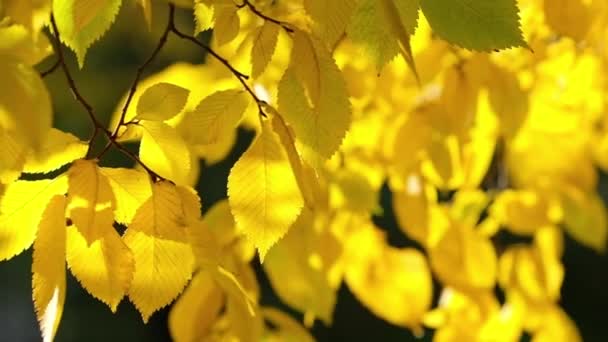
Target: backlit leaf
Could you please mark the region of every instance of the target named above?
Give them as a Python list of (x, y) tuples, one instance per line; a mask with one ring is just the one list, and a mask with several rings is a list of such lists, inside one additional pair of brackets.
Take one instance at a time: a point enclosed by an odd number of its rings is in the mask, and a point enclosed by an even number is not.
[(74, 226), (78, 229), (89, 245), (101, 237), (106, 236), (109, 231), (113, 230), (115, 198), (107, 178), (103, 175), (95, 162), (88, 160), (78, 160), (73, 164), (68, 173), (68, 180), (69, 184), (68, 193), (68, 214), (73, 222)]
[(9, 132), (13, 132), (18, 135), (23, 137), (28, 146), (37, 151), (42, 147), (46, 140), (51, 127), (52, 117), (52, 109), (50, 96), (47, 89), (38, 72), (30, 67), (14, 59), (3, 56), (0, 56), (0, 100), (0, 126)]
[(303, 201), (286, 153), (277, 135), (273, 130), (269, 122), (264, 122), (260, 134), (232, 168), (228, 180), (228, 199), (239, 230), (245, 234), (257, 248), (262, 260), (269, 248), (283, 236), (297, 217), (303, 205)]
[(224, 4), (214, 6), (214, 15), (215, 23), (213, 33), (214, 39), (219, 46), (226, 44), (233, 40), (238, 35), (240, 27), (240, 19), (237, 12), (238, 8), (235, 4), (222, 5)]
[(332, 49), (344, 33), (359, 0), (336, 0), (332, 1), (316, 0), (305, 0), (304, 5), (308, 14), (314, 21), (314, 31), (319, 38), (325, 43), (328, 48)]
[(115, 19), (121, 6), (122, 0), (64, 0), (62, 1), (53, 1), (53, 11), (62, 41), (73, 50), (75, 51), (80, 68), (83, 67), (87, 50), (94, 42), (101, 38), (110, 27)]
[(205, 338), (210, 332), (215, 321), (224, 303), (224, 296), (220, 288), (213, 279), (207, 272), (201, 272), (195, 276), (188, 287), (173, 306), (169, 315), (169, 328), (173, 339), (177, 342), (186, 342), (198, 340)]
[[(294, 35), (294, 46), (290, 68), (286, 71), (279, 85), (279, 112), (294, 129), (296, 137), (301, 144), (301, 151), (303, 158), (313, 166), (318, 166), (319, 162), (332, 156), (340, 146), (351, 121), (351, 108), (344, 80), (341, 73), (330, 54), (321, 42), (299, 31)], [(303, 89), (308, 95), (307, 101)]]
[(115, 197), (115, 202), (114, 217), (116, 221), (122, 224), (129, 224), (138, 208), (151, 196), (151, 187), (149, 177), (145, 172), (131, 169), (119, 168), (101, 168), (100, 171), (108, 180)]
[(514, 47), (527, 46), (522, 34), (519, 21), (519, 11), (516, 0), (496, 0), (492, 1), (458, 0), (447, 1), (439, 0), (420, 0), (420, 5), (435, 34), (451, 43), (471, 50), (490, 51), (496, 49), (502, 49)]
[(9, 259), (31, 246), (34, 241), (40, 220), (47, 205), (53, 196), (66, 194), (67, 188), (67, 177), (62, 175), (52, 180), (26, 181), (17, 181), (8, 185), (0, 201), (0, 260)]
[(188, 178), (189, 173), (191, 168), (190, 163), (191, 159), (189, 150), (184, 141), (175, 129), (162, 122), (148, 121), (143, 121), (138, 124), (143, 128), (143, 134), (140, 146), (139, 156), (144, 163), (162, 177), (173, 181), (179, 184), (184, 184)]
[(186, 243), (160, 239), (134, 230), (127, 230), (123, 238), (127, 246), (131, 249), (135, 262), (135, 271), (131, 285), (128, 292), (129, 298), (140, 312), (144, 322), (147, 322), (152, 313), (169, 304), (180, 294), (187, 284), (192, 274), (194, 263), (194, 257), (190, 248)]
[[(187, 240), (186, 233), (186, 227), (200, 216), (200, 202), (196, 194), (184, 190), (180, 193), (178, 187), (166, 181), (161, 181), (152, 184), (152, 194), (137, 210), (129, 227), (131, 230), (143, 232), (148, 235), (167, 240), (172, 240), (184, 242)], [(189, 197), (187, 199), (181, 195)]]
[(254, 32), (253, 45), (251, 53), (252, 69), (252, 77), (256, 78), (263, 73), (270, 61), (274, 53), (277, 43), (279, 30), (279, 26), (269, 21), (265, 21), (263, 25)]
[(417, 24), (419, 0), (402, 0), (398, 1), (392, 0), (360, 0), (351, 20), (348, 30), (348, 35), (352, 40), (365, 46), (368, 53), (375, 63), (378, 70), (382, 70), (385, 64), (391, 61), (400, 51), (400, 43), (405, 58), (411, 62), (411, 53), (408, 48), (409, 42), (409, 35), (413, 34)]
[(44, 341), (53, 341), (62, 316), (65, 298), (66, 284), (66, 222), (65, 218), (66, 200), (63, 195), (57, 195), (51, 199), (42, 216), (34, 246), (32, 268), (32, 288), (34, 305), (37, 317)]
[(233, 131), (237, 126), (249, 104), (249, 98), (243, 90), (237, 89), (226, 90), (218, 91), (210, 95), (201, 101), (194, 110), (187, 113), (184, 119), (184, 128), (188, 137), (188, 141), (193, 143), (206, 145), (218, 143)]
[(49, 132), (46, 140), (42, 145), (39, 153), (32, 153), (28, 154), (27, 159), (25, 163), (23, 172), (30, 173), (46, 173), (54, 171), (67, 164), (81, 158), (85, 157), (88, 148), (87, 144), (71, 134), (52, 128)]
[(93, 296), (108, 305), (114, 313), (118, 305), (127, 292), (134, 275), (134, 257), (128, 246), (121, 240), (120, 236), (113, 228), (106, 231), (104, 236), (96, 240), (89, 245), (83, 235), (74, 227), (68, 227), (67, 232), (67, 262), (71, 272), (86, 290)]
[(189, 90), (170, 83), (161, 82), (153, 85), (145, 89), (138, 101), (137, 106), (137, 114), (136, 118), (144, 120), (163, 121), (170, 119), (182, 111), (188, 99)]

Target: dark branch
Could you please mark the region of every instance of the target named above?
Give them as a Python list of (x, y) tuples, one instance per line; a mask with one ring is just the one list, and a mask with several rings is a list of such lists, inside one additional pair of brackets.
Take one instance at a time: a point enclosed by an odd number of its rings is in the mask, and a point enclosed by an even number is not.
[(129, 107), (141, 77), (144, 71), (155, 58), (161, 50), (167, 41), (168, 35), (174, 25), (173, 22), (174, 18), (174, 14), (175, 8), (173, 4), (169, 4), (169, 12), (168, 23), (164, 31), (159, 40), (158, 44), (149, 57), (138, 69), (134, 80), (131, 86), (128, 94), (127, 99), (122, 109), (121, 115), (118, 123), (112, 134), (111, 140), (116, 140), (120, 127), (126, 123), (124, 121)]
[(57, 53), (58, 59), (66, 77), (69, 87), (76, 98), (82, 105), (85, 109), (91, 120), (94, 126), (107, 131), (95, 116), (93, 108), (84, 98), (80, 93), (66, 64), (61, 46), (60, 39), (60, 34), (57, 28), (56, 22), (53, 14), (51, 14), (51, 23), (54, 35), (56, 39), (54, 40), (56, 53)]
[[(266, 103), (258, 97), (247, 83), (246, 80), (248, 80), (249, 76), (244, 74), (233, 67), (230, 62), (221, 56), (211, 48), (198, 40), (193, 36), (184, 33), (178, 30), (175, 26), (173, 20), (169, 23), (171, 24), (170, 31), (176, 35), (181, 38), (189, 41), (193, 43), (204, 50), (225, 66), (233, 75), (234, 77), (238, 79), (245, 89), (255, 101), (261, 116), (266, 117), (266, 115), (263, 109)], [(171, 7), (174, 5), (170, 5)]]
[(135, 155), (128, 150), (114, 139), (113, 140), (113, 135), (95, 116), (93, 107), (86, 101), (79, 91), (65, 61), (61, 45), (60, 34), (53, 14), (51, 14), (51, 26), (55, 37), (54, 44), (59, 63), (65, 75), (70, 89), (78, 101), (85, 109), (94, 127), (93, 135), (89, 144), (89, 150), (86, 152), (88, 157), (91, 148), (93, 139), (101, 132), (109, 139), (111, 144), (112, 144), (123, 153), (142, 166), (154, 180), (164, 179), (149, 168)]
[(262, 13), (248, 0), (244, 0), (243, 4), (238, 6), (239, 8), (248, 7), (250, 10), (252, 12), (257, 16), (263, 19), (263, 20), (271, 22), (282, 27), (285, 31), (289, 33), (293, 33), (295, 31), (287, 25), (287, 23), (277, 20), (271, 17), (267, 16)]
[(47, 70), (40, 73), (40, 76), (43, 78), (54, 72), (61, 64), (61, 60), (59, 59), (57, 59), (55, 63), (48, 69)]

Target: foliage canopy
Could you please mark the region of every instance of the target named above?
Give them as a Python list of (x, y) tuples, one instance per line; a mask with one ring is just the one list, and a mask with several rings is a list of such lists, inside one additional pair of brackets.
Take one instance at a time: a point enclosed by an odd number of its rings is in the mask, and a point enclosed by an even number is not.
[[(312, 341), (309, 332), (286, 313), (260, 304), (260, 293), (251, 262), (257, 253), (276, 293), (287, 305), (304, 314), (306, 326), (318, 319), (331, 325), (338, 287), (344, 282), (361, 302), (380, 318), (419, 334), (433, 328), (436, 341), (517, 341), (525, 331), (536, 341), (580, 341), (576, 325), (558, 305), (564, 273), (562, 262), (564, 232), (589, 248), (604, 252), (608, 230), (606, 209), (596, 190), (598, 169), (608, 170), (608, 131), (605, 102), (607, 62), (608, 6), (603, 0), (278, 0), (207, 0), (135, 1), (141, 10), (141, 24), (152, 25), (152, 15), (168, 17), (156, 47), (134, 73), (133, 85), (117, 105), (109, 125), (103, 124), (75, 82), (64, 45), (74, 52), (80, 68), (87, 68), (87, 50), (107, 33), (126, 0), (1, 0), (0, 9), (0, 260), (7, 260), (33, 246), (32, 277), (33, 301), (44, 341), (52, 341), (60, 324), (66, 292), (66, 266), (90, 294), (114, 310), (126, 296), (147, 321), (154, 312), (174, 302), (168, 322), (174, 340)], [(234, 144), (240, 125), (254, 130), (257, 136), (229, 172), (227, 197), (201, 214), (204, 203), (195, 190), (201, 160), (211, 163), (224, 159)], [(60, 71), (94, 127), (89, 142), (53, 127), (52, 100), (43, 77)], [(389, 245), (382, 229), (374, 224), (380, 190), (387, 184), (401, 231), (419, 247), (398, 248)], [(179, 62), (156, 74), (145, 73), (169, 38), (199, 47), (207, 62), (195, 65)], [(104, 155), (114, 148), (133, 160), (133, 168), (104, 167)], [(195, 32), (184, 32), (175, 22), (176, 6), (192, 12)], [(528, 244), (501, 245), (495, 238), (501, 230), (530, 238)], [(51, 69), (40, 72), (35, 67), (48, 57), (56, 60)], [(209, 45), (196, 35), (212, 29)], [(138, 154), (125, 147), (126, 142), (138, 142)], [(498, 287), (507, 295), (502, 303), (494, 294)], [(93, 142), (105, 138), (105, 147), (96, 151)], [(433, 308), (433, 294), (440, 294), (439, 303)]]

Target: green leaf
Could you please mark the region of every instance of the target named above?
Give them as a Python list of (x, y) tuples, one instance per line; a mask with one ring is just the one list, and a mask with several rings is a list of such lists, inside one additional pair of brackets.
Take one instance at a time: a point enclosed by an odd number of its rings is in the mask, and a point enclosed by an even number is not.
[(189, 90), (173, 84), (161, 82), (153, 85), (146, 89), (139, 99), (137, 106), (137, 118), (144, 120), (165, 121), (175, 116), (181, 112), (187, 101), (189, 94)]
[(408, 53), (409, 37), (415, 30), (417, 24), (419, 0), (404, 0), (400, 1), (390, 0), (385, 1), (371, 0), (361, 0), (351, 20), (348, 30), (348, 35), (352, 40), (365, 46), (367, 52), (375, 62), (378, 69), (379, 70), (388, 62), (394, 58), (400, 51), (400, 43), (403, 45), (402, 50), (405, 59), (411, 58)]
[(78, 61), (79, 67), (83, 68), (86, 53), (91, 44), (100, 38), (107, 31), (114, 21), (121, 5), (122, 0), (64, 0), (60, 1), (53, 1), (53, 11), (62, 41), (73, 50), (75, 51)]
[(425, 16), (433, 30), (438, 36), (451, 43), (467, 49), (485, 51), (522, 46), (527, 47), (519, 23), (519, 11), (515, 0), (494, 0), (490, 1), (468, 0), (420, 0), (420, 4)]

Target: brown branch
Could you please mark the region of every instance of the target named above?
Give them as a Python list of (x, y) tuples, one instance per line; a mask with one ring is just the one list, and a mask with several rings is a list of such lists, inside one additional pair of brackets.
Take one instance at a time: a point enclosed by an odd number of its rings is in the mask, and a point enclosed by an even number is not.
[(55, 42), (55, 48), (59, 62), (59, 63), (63, 70), (67, 80), (69, 87), (76, 98), (78, 102), (80, 102), (85, 109), (94, 126), (107, 131), (95, 116), (93, 108), (84, 98), (80, 93), (73, 79), (65, 61), (60, 41), (60, 34), (57, 28), (56, 22), (53, 14), (51, 14), (51, 23), (54, 34), (56, 38), (54, 44)]
[(55, 63), (48, 69), (47, 70), (40, 73), (40, 76), (43, 78), (54, 72), (61, 64), (61, 63), (60, 59), (57, 59)]
[(282, 27), (285, 31), (289, 33), (293, 33), (294, 31), (293, 29), (289, 27), (287, 23), (278, 20), (271, 17), (267, 16), (262, 13), (248, 0), (244, 0), (244, 1), (242, 5), (238, 5), (239, 8), (248, 7), (250, 10), (252, 12), (257, 16), (263, 19), (263, 20), (271, 22)]
[(121, 115), (118, 123), (111, 136), (111, 140), (116, 140), (120, 127), (125, 124), (124, 120), (127, 112), (144, 70), (155, 58), (163, 47), (167, 41), (168, 35), (174, 25), (173, 23), (174, 19), (174, 14), (175, 8), (173, 4), (169, 4), (169, 11), (168, 22), (166, 27), (164, 31), (159, 40), (158, 44), (149, 57), (138, 69), (134, 80), (130, 88), (128, 96), (126, 101), (122, 109)]
[(172, 20), (170, 31), (176, 35), (181, 38), (189, 41), (193, 43), (204, 50), (225, 66), (233, 75), (242, 84), (244, 88), (250, 95), (256, 103), (260, 116), (267, 117), (263, 109), (266, 104), (266, 102), (260, 99), (246, 82), (249, 78), (249, 76), (239, 71), (230, 64), (230, 62), (221, 56), (210, 47), (204, 44), (198, 40), (193, 36), (184, 33), (178, 30), (175, 26)]
[(144, 164), (138, 157), (128, 150), (114, 139), (112, 139), (112, 134), (95, 116), (93, 107), (86, 101), (79, 91), (65, 61), (61, 45), (60, 34), (55, 21), (54, 14), (51, 14), (51, 25), (55, 39), (53, 40), (58, 59), (58, 63), (61, 67), (68, 83), (70, 89), (78, 101), (85, 109), (94, 127), (94, 129), (92, 137), (88, 147), (87, 156), (88, 156), (91, 148), (93, 139), (97, 136), (100, 131), (107, 137), (114, 146), (126, 155), (143, 167), (154, 180), (161, 179), (164, 179)]

